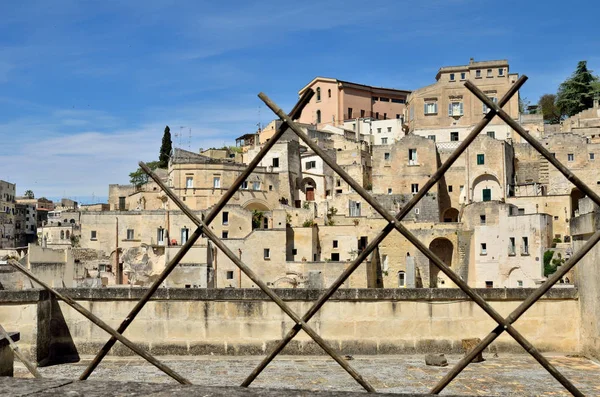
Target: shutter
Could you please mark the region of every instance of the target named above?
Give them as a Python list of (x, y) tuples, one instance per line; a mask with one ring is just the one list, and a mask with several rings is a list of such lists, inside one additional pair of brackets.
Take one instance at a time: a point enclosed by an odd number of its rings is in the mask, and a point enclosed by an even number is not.
[(427, 111), (427, 103), (424, 103), (424, 114), (428, 114)]
[(448, 106), (448, 115), (450, 116), (454, 115), (452, 113), (452, 103), (449, 103)]
[(437, 114), (438, 112), (438, 105), (436, 101), (434, 104), (434, 113)]
[(463, 111), (464, 107), (463, 106), (463, 102), (461, 102), (459, 103), (460, 107), (460, 115), (462, 116), (464, 114)]

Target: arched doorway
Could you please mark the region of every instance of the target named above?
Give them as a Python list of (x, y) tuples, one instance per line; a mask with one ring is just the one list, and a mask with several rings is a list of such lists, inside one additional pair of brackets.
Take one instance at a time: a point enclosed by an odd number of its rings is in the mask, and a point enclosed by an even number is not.
[(444, 212), (443, 217), (443, 222), (447, 223), (452, 222), (458, 222), (459, 211), (457, 209), (453, 208), (449, 208)]
[(497, 178), (490, 174), (485, 174), (477, 177), (473, 182), (472, 201), (476, 202), (487, 201), (497, 201), (503, 198), (503, 194), (501, 185)]
[(579, 207), (579, 200), (586, 196), (577, 188), (573, 188), (570, 194), (571, 202), (571, 217), (573, 217), (578, 215)]
[(301, 180), (300, 188), (305, 194), (305, 200), (308, 201), (315, 201), (316, 183), (313, 178), (307, 177)]
[[(453, 246), (452, 242), (445, 238), (436, 238), (430, 243), (429, 248), (436, 256), (442, 260), (442, 262), (448, 266), (452, 265), (453, 250)], [(439, 276), (440, 274), (440, 269), (430, 260), (429, 267), (429, 280), (430, 278), (429, 287), (432, 288), (437, 288), (441, 286), (437, 284), (440, 280)]]

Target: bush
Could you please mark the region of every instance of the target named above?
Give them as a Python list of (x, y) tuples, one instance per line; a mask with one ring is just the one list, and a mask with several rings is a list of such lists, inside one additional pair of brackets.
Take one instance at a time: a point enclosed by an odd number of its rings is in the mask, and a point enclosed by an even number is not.
[(312, 227), (314, 223), (312, 219), (310, 219), (303, 222), (303, 227)]

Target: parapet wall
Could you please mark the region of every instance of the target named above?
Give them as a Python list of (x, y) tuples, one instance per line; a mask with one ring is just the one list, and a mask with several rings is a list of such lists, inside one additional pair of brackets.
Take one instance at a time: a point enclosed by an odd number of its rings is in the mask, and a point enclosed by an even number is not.
[[(391, 354), (432, 352), (447, 353), (461, 351), (461, 339), (475, 337), (482, 338), (494, 328), (494, 322), (458, 289), (345, 289), (338, 292), (308, 323), (335, 348), (345, 354)], [(230, 355), (263, 354), (285, 335), (294, 324), (263, 292), (257, 289), (160, 289), (142, 311), (126, 332), (127, 337), (157, 355), (226, 354)], [(110, 336), (63, 303), (48, 305), (49, 297), (47, 291), (29, 290), (25, 291), (0, 291), (0, 321), (8, 331), (21, 331), (21, 348), (33, 357), (53, 354), (40, 351), (48, 338), (55, 340), (46, 331), (62, 321), (69, 332), (61, 331), (58, 346), (68, 346), (66, 335), (70, 337), (79, 354), (95, 354)], [(579, 335), (580, 321), (577, 290), (558, 288), (550, 291), (516, 323), (517, 329), (541, 351), (579, 352)], [(116, 329), (146, 289), (104, 288), (100, 289), (61, 289)], [(532, 290), (528, 289), (480, 289), (479, 293), (504, 317), (514, 310)], [(323, 291), (318, 290), (296, 289), (275, 290), (299, 315), (303, 315)], [(320, 348), (302, 331), (284, 352), (288, 354), (321, 354)], [(490, 348), (499, 351), (518, 351), (522, 349), (508, 336), (502, 334)], [(118, 343), (109, 354), (120, 355), (134, 354)]]

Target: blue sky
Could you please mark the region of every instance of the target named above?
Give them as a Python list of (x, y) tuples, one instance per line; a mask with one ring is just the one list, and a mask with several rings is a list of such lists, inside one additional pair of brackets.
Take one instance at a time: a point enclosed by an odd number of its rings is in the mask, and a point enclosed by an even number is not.
[(235, 137), (254, 130), (259, 122), (266, 123), (273, 118), (255, 95), (262, 90), (287, 111), (296, 102), (298, 90), (317, 75), (394, 88), (413, 89), (432, 83), (439, 66), (466, 64), (471, 56), (478, 60), (508, 58), (512, 71), (531, 77), (520, 94), (535, 102), (542, 93), (555, 92), (557, 85), (572, 73), (578, 60), (587, 60), (590, 68), (600, 73), (600, 38), (597, 21), (600, 6), (597, 1), (580, 1), (575, 8), (568, 2), (549, 0), (544, 2), (464, 0), (426, 1), (254, 1), (117, 1), (51, 0), (11, 2), (0, 2), (0, 133), (2, 137), (0, 178), (17, 183), (17, 195), (30, 188), (39, 196), (55, 197), (64, 196), (88, 201), (106, 198), (109, 183), (128, 183), (128, 173), (135, 169), (139, 160), (150, 161), (157, 158), (164, 125), (170, 125), (173, 133), (185, 130), (180, 146), (194, 150), (233, 143)]

